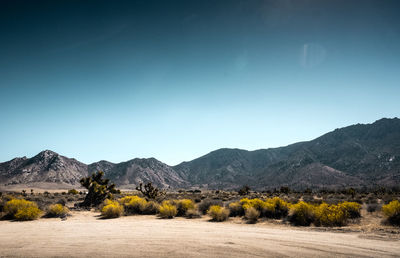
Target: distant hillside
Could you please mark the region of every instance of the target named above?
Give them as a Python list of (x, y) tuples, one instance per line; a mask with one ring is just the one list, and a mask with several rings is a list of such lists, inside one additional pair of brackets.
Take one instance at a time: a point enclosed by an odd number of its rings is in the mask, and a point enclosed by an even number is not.
[(6, 185), (25, 184), (41, 182), (65, 184), (70, 185), (77, 185), (82, 177), (87, 176), (87, 166), (79, 161), (62, 156), (52, 151), (47, 150), (41, 152), (32, 158), (16, 158), (10, 161), (4, 163), (0, 163), (0, 175), (1, 183)]
[(32, 158), (17, 158), (0, 164), (0, 185), (15, 185), (41, 182), (66, 184), (71, 186), (78, 185), (80, 178), (98, 170), (103, 170), (107, 177), (119, 185), (126, 188), (133, 188), (141, 182), (146, 182), (150, 181), (162, 188), (177, 188), (198, 187), (218, 189), (234, 189), (246, 184), (255, 189), (277, 188), (283, 185), (295, 188), (315, 187), (382, 186), (398, 186), (400, 182), (400, 118), (382, 119), (372, 124), (358, 124), (335, 130), (311, 141), (297, 143), (284, 147), (249, 151), (237, 149), (219, 149), (194, 160), (171, 167), (153, 158), (145, 159), (134, 159), (116, 164), (106, 161), (100, 161), (88, 165), (47, 150), (40, 153)]
[(169, 188), (184, 187), (188, 186), (187, 182), (181, 178), (179, 174), (169, 166), (153, 158), (145, 159), (140, 159), (136, 158), (128, 161), (116, 164), (105, 161), (97, 162), (89, 165), (89, 171), (93, 172), (99, 170), (104, 171), (106, 176), (118, 185), (122, 185), (126, 187), (133, 188), (141, 182), (151, 182), (161, 188)]
[(197, 159), (187, 162), (183, 162), (173, 168), (192, 184), (205, 187), (220, 188), (234, 188), (244, 184), (248, 184), (259, 189), (276, 187), (283, 185), (300, 188), (311, 187), (371, 186), (378, 185), (394, 186), (400, 184), (400, 119), (381, 119), (372, 124), (359, 124), (335, 130), (311, 141), (293, 144), (285, 147), (252, 151), (233, 149), (219, 149)]

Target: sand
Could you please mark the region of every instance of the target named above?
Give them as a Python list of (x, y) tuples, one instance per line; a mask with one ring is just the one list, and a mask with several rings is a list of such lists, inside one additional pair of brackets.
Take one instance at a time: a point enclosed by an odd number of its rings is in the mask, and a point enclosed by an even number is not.
[(398, 238), (382, 237), (378, 235), (358, 233), (319, 232), (307, 229), (257, 224), (253, 225), (231, 222), (216, 223), (207, 221), (207, 218), (195, 219), (176, 218), (167, 220), (159, 219), (154, 216), (132, 216), (106, 220), (99, 219), (97, 212), (73, 212), (72, 216), (64, 221), (55, 218), (24, 222), (0, 221), (0, 257), (103, 257), (107, 256), (120, 257), (256, 257), (271, 257), (292, 256), (296, 257), (313, 256), (325, 257), (330, 256), (340, 257), (349, 256), (379, 257), (400, 256), (400, 242)]

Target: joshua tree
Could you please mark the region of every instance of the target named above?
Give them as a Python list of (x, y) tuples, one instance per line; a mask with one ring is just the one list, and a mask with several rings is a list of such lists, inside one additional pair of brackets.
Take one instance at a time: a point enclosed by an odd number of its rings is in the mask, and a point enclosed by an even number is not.
[(144, 185), (144, 190), (143, 187), (143, 183), (140, 183), (139, 186), (136, 187), (136, 190), (140, 191), (144, 196), (150, 199), (154, 199), (158, 197), (159, 196), (164, 195), (165, 193), (164, 191), (160, 191), (158, 188), (153, 186), (151, 182), (148, 182), (148, 183)]
[(120, 193), (120, 190), (116, 189), (114, 184), (110, 183), (109, 179), (103, 179), (104, 173), (105, 172), (99, 171), (95, 173), (88, 177), (82, 178), (80, 181), (81, 185), (87, 189), (88, 189), (88, 193), (83, 202), (79, 205), (86, 207), (97, 206), (103, 202), (107, 198), (111, 199), (114, 196), (112, 195)]

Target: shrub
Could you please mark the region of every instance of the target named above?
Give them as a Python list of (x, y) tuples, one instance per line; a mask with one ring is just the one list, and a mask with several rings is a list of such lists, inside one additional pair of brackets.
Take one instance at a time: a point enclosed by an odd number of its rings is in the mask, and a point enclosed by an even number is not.
[(239, 202), (233, 202), (229, 204), (230, 216), (234, 217), (237, 216), (243, 216), (245, 212), (241, 203)]
[(193, 208), (192, 209), (188, 209), (186, 212), (185, 216), (190, 219), (196, 218), (200, 218), (201, 216), (201, 214), (197, 209)]
[(256, 223), (260, 215), (260, 211), (259, 211), (253, 207), (248, 207), (245, 211), (245, 217), (248, 221), (248, 222), (253, 224)]
[(272, 215), (272, 218), (278, 219), (284, 217), (286, 217), (288, 214), (289, 208), (289, 204), (280, 198), (279, 197), (275, 197), (271, 199), (267, 199), (266, 202), (272, 204), (274, 207), (274, 211)]
[(168, 218), (170, 219), (176, 216), (177, 214), (177, 208), (169, 201), (164, 201), (160, 207), (159, 210), (159, 216), (162, 218)]
[(76, 195), (80, 193), (75, 189), (70, 189), (69, 191), (68, 189), (68, 194)]
[(204, 199), (203, 201), (199, 203), (198, 208), (200, 212), (204, 215), (206, 214), (211, 206), (216, 205), (222, 206), (223, 204), (223, 202), (219, 200), (209, 199)]
[(66, 216), (69, 212), (69, 209), (66, 207), (60, 204), (55, 204), (50, 206), (46, 214), (47, 217), (62, 217)]
[(314, 208), (312, 205), (302, 201), (298, 203), (291, 206), (289, 214), (289, 220), (292, 224), (300, 226), (309, 226), (312, 222), (314, 219)]
[(352, 218), (350, 219), (362, 217), (361, 216), (360, 211), (361, 210), (361, 206), (359, 203), (355, 202), (343, 202), (338, 204), (339, 208), (341, 208), (345, 213), (346, 218)]
[(101, 216), (104, 218), (115, 218), (120, 217), (123, 213), (124, 209), (122, 205), (116, 201), (113, 201), (106, 199), (105, 204), (101, 210)]
[(263, 207), (265, 203), (265, 202), (257, 198), (253, 199), (244, 198), (240, 200), (240, 202), (242, 205), (243, 209), (245, 209), (245, 210), (250, 207), (252, 207), (256, 209), (257, 210), (262, 211)]
[(262, 216), (269, 218), (274, 218), (275, 216), (275, 206), (274, 204), (269, 202), (265, 202), (264, 204), (261, 212)]
[(140, 214), (144, 213), (144, 212), (146, 209), (147, 205), (147, 201), (144, 199), (137, 196), (127, 196), (125, 197), (124, 197), (119, 200), (120, 202), (124, 207), (125, 212), (127, 215)]
[(150, 202), (147, 202), (144, 211), (143, 209), (143, 214), (154, 215), (158, 213), (160, 206), (157, 202), (153, 201), (148, 201)]
[(382, 206), (382, 209), (383, 213), (387, 219), (388, 222), (393, 225), (400, 225), (400, 203), (398, 200), (394, 200), (389, 203), (389, 204)]
[(9, 217), (18, 220), (32, 220), (36, 219), (41, 215), (41, 211), (38, 207), (36, 203), (22, 199), (12, 199), (5, 204), (4, 209), (4, 210)]
[(325, 203), (322, 204), (315, 208), (315, 220), (314, 222), (316, 226), (342, 226), (346, 224), (347, 217), (346, 216), (346, 212), (337, 205), (329, 205)]
[(221, 222), (227, 220), (229, 216), (229, 210), (226, 209), (218, 205), (212, 205), (207, 212), (209, 216), (211, 216), (213, 221)]
[(186, 212), (190, 209), (194, 209), (195, 207), (195, 205), (193, 201), (189, 199), (183, 199), (181, 200), (177, 200), (175, 201), (177, 209), (177, 216), (185, 216)]
[(370, 213), (375, 212), (378, 208), (380, 206), (376, 203), (371, 203), (367, 204), (367, 211)]

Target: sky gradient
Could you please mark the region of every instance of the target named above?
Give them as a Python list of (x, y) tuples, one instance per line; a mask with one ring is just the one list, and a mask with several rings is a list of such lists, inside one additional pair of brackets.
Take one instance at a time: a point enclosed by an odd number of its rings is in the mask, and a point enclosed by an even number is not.
[(154, 157), (170, 165), (193, 159), (216, 149), (226, 147), (252, 150), (262, 148), (277, 147), (315, 138), (333, 129), (357, 123), (371, 123), (380, 118), (400, 116), (400, 21), (398, 1), (339, 1), (302, 0), (258, 1), (11, 1), (0, 1), (0, 162), (19, 156), (32, 156), (47, 148), (89, 164), (104, 159), (115, 163), (138, 157)]

